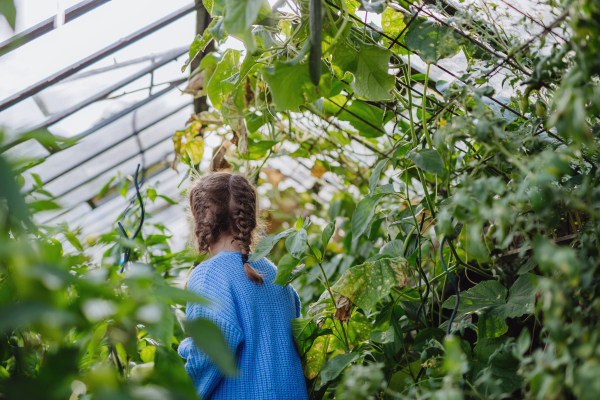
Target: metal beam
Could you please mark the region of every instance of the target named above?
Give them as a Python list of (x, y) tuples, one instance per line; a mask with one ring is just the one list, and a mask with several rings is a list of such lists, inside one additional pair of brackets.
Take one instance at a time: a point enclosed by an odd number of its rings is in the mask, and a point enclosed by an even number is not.
[(197, 9), (200, 6), (196, 4), (191, 4), (176, 11), (132, 34), (120, 40), (76, 63), (33, 85), (24, 90), (9, 97), (0, 102), (0, 112), (16, 104), (50, 86), (70, 76), (115, 52), (160, 29), (165, 26)]
[(93, 127), (84, 132), (73, 137), (74, 140), (79, 140), (89, 135), (106, 126), (119, 119), (125, 115), (137, 109), (168, 92), (175, 88), (179, 85), (187, 80), (187, 78), (182, 78), (177, 80), (170, 83), (168, 87), (156, 93), (120, 112), (114, 115), (109, 118), (103, 120), (99, 123)]
[(56, 123), (66, 117), (78, 111), (96, 101), (106, 98), (109, 94), (155, 70), (174, 60), (187, 52), (187, 48), (181, 48), (171, 52), (159, 61), (122, 80), (87, 99), (59, 113), (52, 115), (47, 119), (37, 126), (28, 130), (30, 131), (48, 127)]
[[(158, 165), (163, 164), (163, 166), (146, 177), (146, 181), (156, 176), (161, 173), (170, 168), (170, 165), (159, 161), (159, 162), (149, 166), (143, 171), (145, 173)], [(63, 209), (58, 213), (43, 221), (42, 224), (46, 224), (66, 214), (71, 211), (77, 206), (82, 203), (90, 202), (93, 198), (93, 197), (84, 202), (79, 203), (72, 207)], [(101, 207), (109, 201), (107, 201), (92, 208), (91, 212)], [(127, 159), (124, 163), (130, 160), (131, 159)]]
[[(187, 80), (187, 78), (182, 78), (172, 82), (164, 89), (156, 93), (120, 112), (102, 121), (86, 131), (73, 137), (72, 140), (78, 141), (122, 117), (127, 114), (139, 108), (158, 97), (163, 95)], [(1, 147), (0, 148), (0, 153), (3, 153), (9, 149), (31, 139), (27, 136), (23, 136)], [(52, 153), (53, 154), (62, 150), (60, 149)]]
[(69, 172), (74, 169), (86, 163), (96, 157), (109, 150), (140, 133), (158, 123), (164, 120), (191, 105), (189, 103), (183, 105), (156, 119), (147, 124), (138, 130), (120, 139), (116, 142), (105, 148), (98, 149), (86, 159), (64, 171), (54, 176), (43, 183), (45, 185), (55, 180)]
[(141, 57), (136, 58), (121, 62), (116, 63), (108, 66), (90, 70), (83, 72), (78, 73), (71, 76), (61, 81), (61, 83), (65, 83), (110, 71), (128, 66), (137, 64), (149, 61), (155, 62), (155, 60), (167, 57), (180, 49), (183, 51), (187, 52), (190, 46), (184, 46), (173, 50), (171, 50), (160, 53), (154, 54), (154, 53)]
[[(54, 23), (57, 17), (57, 14), (28, 29), (13, 36), (0, 44), (0, 56), (5, 54), (55, 29)], [(65, 10), (65, 24), (106, 3), (111, 0), (85, 0)]]
[[(98, 178), (102, 175), (110, 171), (115, 168), (117, 168), (122, 165), (134, 158), (151, 149), (171, 139), (172, 135), (170, 132), (169, 135), (162, 138), (153, 144), (138, 152), (124, 160), (112, 165), (105, 168), (100, 172), (89, 178), (76, 186), (69, 189), (65, 191), (58, 195), (55, 195), (55, 199), (62, 197), (69, 193), (86, 184)], [(92, 198), (96, 196), (94, 195)]]

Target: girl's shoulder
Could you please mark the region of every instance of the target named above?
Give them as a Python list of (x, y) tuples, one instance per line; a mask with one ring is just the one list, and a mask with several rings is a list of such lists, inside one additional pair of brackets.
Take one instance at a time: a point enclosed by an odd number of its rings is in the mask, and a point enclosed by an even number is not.
[(221, 255), (220, 254), (203, 261), (195, 267), (191, 272), (188, 279), (188, 290), (193, 291), (204, 291), (208, 289), (212, 290), (226, 286), (227, 280), (227, 275), (223, 264), (223, 260), (219, 259)]

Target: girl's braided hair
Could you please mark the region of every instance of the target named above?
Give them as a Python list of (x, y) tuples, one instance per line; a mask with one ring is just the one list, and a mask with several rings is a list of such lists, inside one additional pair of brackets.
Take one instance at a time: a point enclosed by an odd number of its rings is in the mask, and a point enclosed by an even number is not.
[(217, 242), (222, 235), (231, 234), (236, 242), (240, 244), (245, 273), (252, 282), (259, 285), (263, 283), (263, 278), (248, 262), (248, 256), (255, 237), (259, 219), (258, 214), (258, 196), (256, 190), (244, 176), (227, 172), (214, 172), (206, 175), (192, 183), (189, 192), (189, 200), (193, 221), (193, 231), (197, 248), (201, 252), (208, 252), (211, 245)]

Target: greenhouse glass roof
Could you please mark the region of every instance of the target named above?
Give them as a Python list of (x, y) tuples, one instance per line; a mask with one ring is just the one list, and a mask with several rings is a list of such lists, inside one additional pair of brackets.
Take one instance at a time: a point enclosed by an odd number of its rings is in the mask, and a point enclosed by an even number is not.
[[(158, 192), (176, 200), (182, 200), (182, 176), (171, 167), (173, 159), (172, 133), (182, 128), (193, 110), (190, 96), (180, 93), (185, 88), (188, 73), (182, 74), (181, 69), (195, 33), (195, 5), (188, 0), (114, 0), (58, 1), (59, 9), (53, 1), (17, 1), (18, 15), (16, 31), (12, 32), (4, 21), (0, 21), (0, 76), (0, 126), (4, 127), (3, 147), (11, 143), (7, 155), (24, 163), (42, 159), (46, 161), (30, 169), (22, 191), (29, 192), (36, 183), (32, 174), (37, 174), (47, 192), (57, 198), (64, 209), (37, 214), (38, 223), (67, 223), (72, 227), (80, 227), (84, 234), (107, 231), (130, 201), (116, 192), (98, 196), (99, 191), (118, 173), (132, 176), (138, 163), (146, 170), (147, 186), (159, 183)], [(482, 17), (501, 21), (508, 32), (533, 41), (557, 18), (535, 2), (501, 0)], [(301, 191), (311, 187), (317, 179), (324, 185), (319, 195), (326, 200), (331, 197), (331, 188), (337, 187), (334, 176), (311, 177), (312, 158), (302, 161), (283, 156), (269, 159), (267, 166), (279, 170), (290, 179), (281, 183), (280, 190), (290, 185)], [(154, 220), (166, 225), (174, 235), (176, 246), (184, 246), (189, 231), (182, 203), (175, 206), (163, 199), (157, 199), (148, 209)], [(442, 60), (431, 68), (429, 79), (436, 81), (437, 99), (442, 103), (444, 90), (461, 76), (467, 65), (465, 55), (460, 51), (456, 56)], [(485, 100), (487, 105), (507, 119), (517, 118), (504, 108), (513, 92), (503, 87), (504, 74), (502, 63), (510, 63), (510, 57), (503, 60), (490, 75), (497, 94)], [(79, 139), (77, 145), (58, 151), (35, 140), (17, 140), (25, 132), (44, 129), (68, 139)], [(371, 145), (356, 137), (350, 146), (355, 146), (354, 156), (371, 165), (378, 156)], [(313, 135), (323, 135), (322, 124), (314, 116), (306, 115), (295, 122), (297, 127)], [(374, 31), (381, 29), (381, 14), (368, 13), (366, 20)], [(561, 40), (559, 31), (545, 36), (544, 47)], [(221, 47), (243, 49), (242, 43), (230, 37)], [(426, 64), (413, 55), (412, 67), (425, 73)], [(432, 20), (439, 17), (424, 6), (418, 13)], [(220, 142), (216, 136), (205, 140), (208, 147), (217, 147)], [(209, 164), (212, 151), (204, 151), (204, 163)], [(350, 127), (349, 123), (337, 119), (333, 124)], [(133, 185), (129, 186), (128, 198), (134, 199)], [(455, 5), (466, 8), (475, 1)], [(412, 90), (422, 94), (422, 88), (417, 85)], [(384, 127), (393, 131), (393, 121)]]

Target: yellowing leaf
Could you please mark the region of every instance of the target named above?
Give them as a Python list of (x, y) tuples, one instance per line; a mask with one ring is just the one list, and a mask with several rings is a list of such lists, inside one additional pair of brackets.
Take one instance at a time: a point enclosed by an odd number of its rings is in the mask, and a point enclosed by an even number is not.
[(311, 168), (311, 176), (318, 178), (322, 177), (327, 171), (327, 169), (324, 164), (321, 160), (316, 160), (314, 164)]

